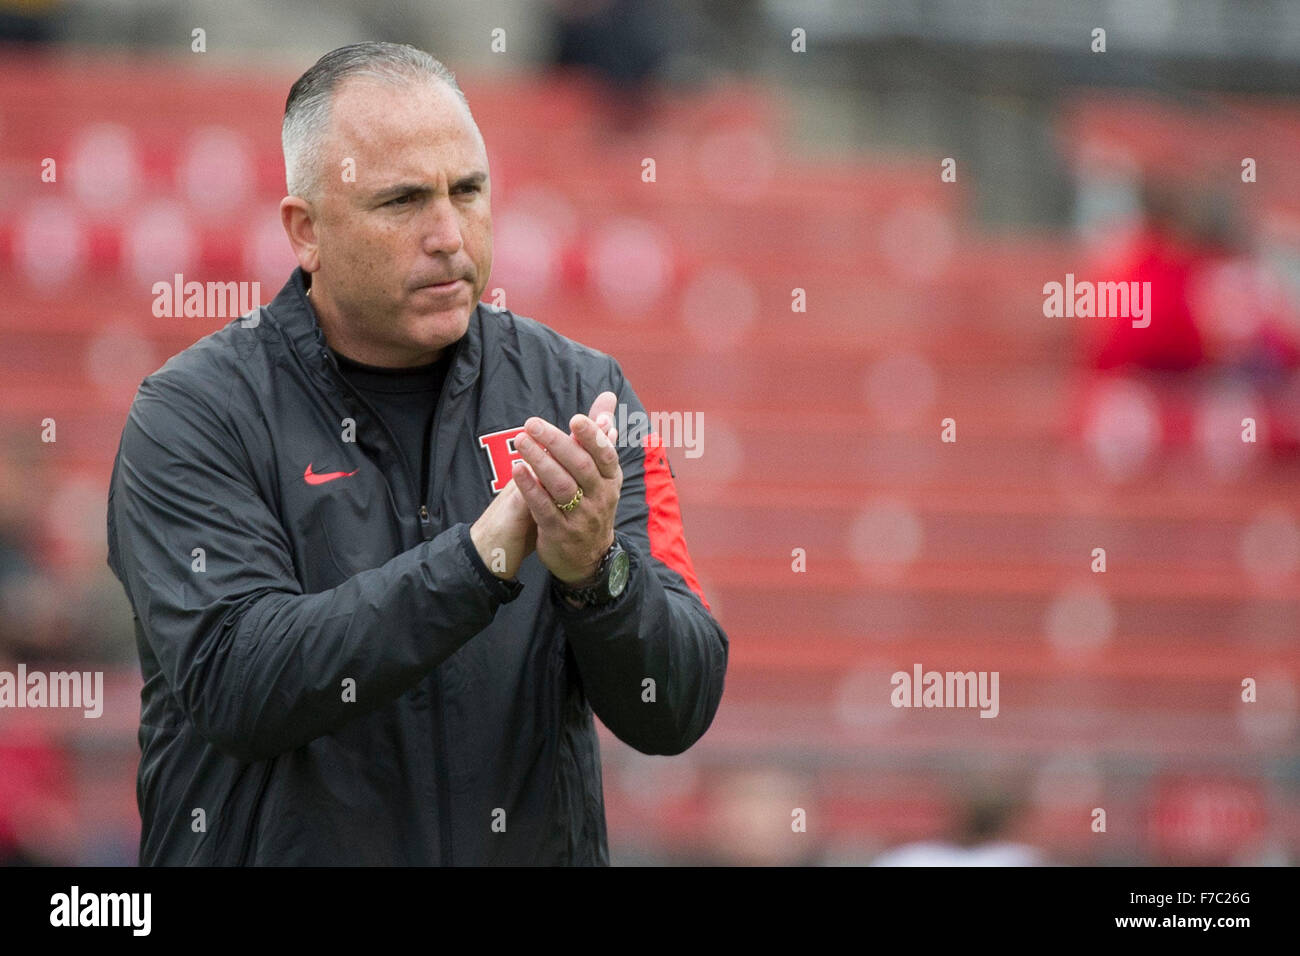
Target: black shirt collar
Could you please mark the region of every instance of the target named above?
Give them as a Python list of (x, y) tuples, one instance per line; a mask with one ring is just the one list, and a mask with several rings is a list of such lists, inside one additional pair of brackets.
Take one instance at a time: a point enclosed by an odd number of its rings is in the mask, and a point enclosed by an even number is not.
[(336, 350), (331, 350), (342, 374), (362, 391), (392, 393), (431, 392), (440, 390), (453, 354), (453, 348), (446, 348), (438, 360), (419, 366), (396, 368), (375, 366), (358, 362), (343, 355)]

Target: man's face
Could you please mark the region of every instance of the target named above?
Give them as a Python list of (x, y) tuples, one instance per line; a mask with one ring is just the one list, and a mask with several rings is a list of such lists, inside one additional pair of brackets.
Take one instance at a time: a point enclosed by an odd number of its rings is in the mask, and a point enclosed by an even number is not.
[(314, 251), (295, 243), (303, 267), (313, 273), (311, 297), (330, 345), (357, 361), (392, 367), (428, 363), (465, 334), (469, 318), (488, 281), (493, 258), (487, 152), (468, 112), (451, 87), (436, 81), (397, 85), (357, 76), (341, 83), (334, 95), (317, 199), (307, 232), (314, 232)]

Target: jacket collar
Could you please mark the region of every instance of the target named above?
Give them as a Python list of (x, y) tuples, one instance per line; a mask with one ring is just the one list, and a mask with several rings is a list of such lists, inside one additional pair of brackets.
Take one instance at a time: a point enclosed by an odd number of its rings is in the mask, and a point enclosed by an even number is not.
[[(296, 267), (289, 279), (269, 305), (269, 312), (304, 365), (334, 388), (338, 389), (339, 373), (312, 305), (306, 294), (306, 285), (302, 268)], [(453, 398), (472, 385), (479, 375), (483, 350), (483, 306), (478, 302), (470, 314), (466, 333), (452, 347), (454, 351), (448, 374), (448, 396)]]

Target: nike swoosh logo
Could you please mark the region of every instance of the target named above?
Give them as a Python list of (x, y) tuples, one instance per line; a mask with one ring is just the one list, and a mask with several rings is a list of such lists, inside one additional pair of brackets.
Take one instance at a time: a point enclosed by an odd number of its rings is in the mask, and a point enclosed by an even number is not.
[(312, 466), (310, 462), (306, 469), (303, 477), (307, 484), (312, 485), (319, 485), (340, 478), (355, 475), (358, 471), (348, 472), (341, 472), (341, 471), (317, 474), (312, 472)]

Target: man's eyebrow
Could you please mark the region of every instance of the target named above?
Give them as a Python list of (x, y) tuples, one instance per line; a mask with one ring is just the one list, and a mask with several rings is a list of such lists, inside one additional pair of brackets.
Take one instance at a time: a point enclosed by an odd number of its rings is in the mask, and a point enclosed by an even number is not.
[[(427, 195), (433, 193), (433, 188), (428, 182), (406, 182), (392, 185), (379, 190), (373, 194), (372, 198), (377, 201), (389, 199), (410, 194), (420, 194)], [(482, 171), (475, 171), (458, 179), (451, 184), (451, 189), (482, 185), (487, 179), (487, 174)]]
[(462, 177), (452, 184), (452, 189), (466, 186), (476, 186), (481, 185), (487, 178), (487, 174), (483, 171), (475, 171), (463, 177)]

